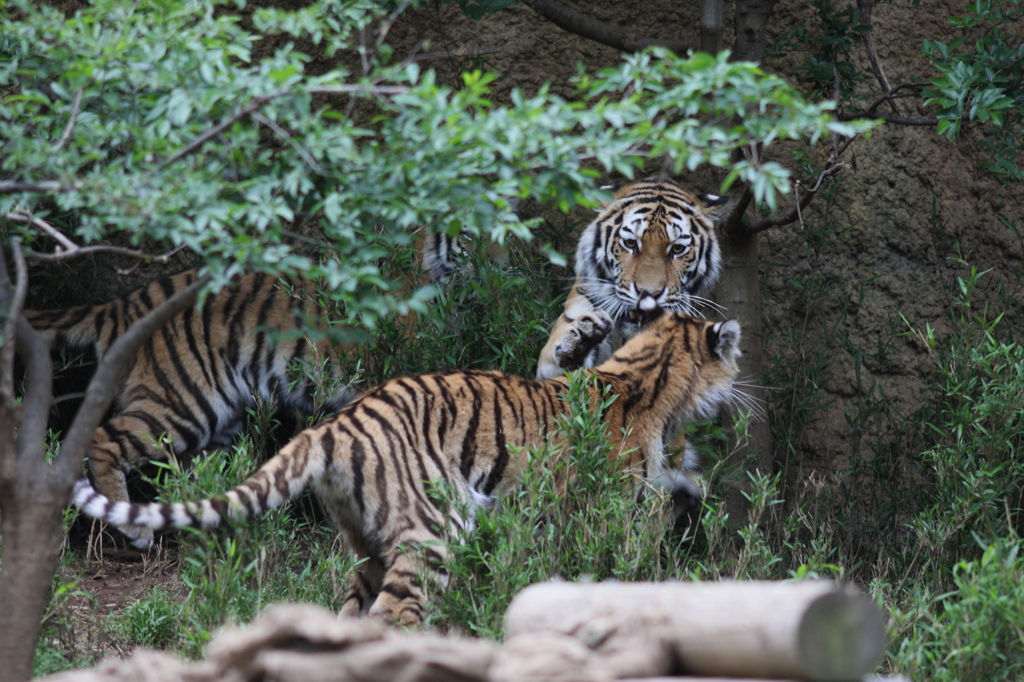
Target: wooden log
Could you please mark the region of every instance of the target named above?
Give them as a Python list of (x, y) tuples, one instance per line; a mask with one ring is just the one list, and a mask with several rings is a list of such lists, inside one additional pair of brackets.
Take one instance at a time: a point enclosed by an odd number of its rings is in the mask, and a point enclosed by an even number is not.
[(731, 581), (721, 582), (627, 583), (546, 583), (534, 585), (518, 593), (505, 614), (505, 634), (510, 638), (520, 633), (551, 631), (573, 635), (591, 646), (597, 655), (606, 650), (615, 678), (649, 676), (651, 672), (629, 674), (633, 662), (621, 663), (620, 652), (637, 649), (626, 642), (641, 643), (644, 649), (657, 640), (674, 656), (677, 672), (708, 677), (758, 678), (787, 678), (825, 682), (854, 681), (873, 671), (882, 658), (886, 642), (885, 622), (869, 597), (852, 588), (842, 588), (828, 581), (777, 582)]

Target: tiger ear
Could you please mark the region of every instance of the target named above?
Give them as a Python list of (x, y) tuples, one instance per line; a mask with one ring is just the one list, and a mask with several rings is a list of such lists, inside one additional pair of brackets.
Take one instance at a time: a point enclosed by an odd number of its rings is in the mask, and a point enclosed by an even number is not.
[(620, 188), (620, 184), (610, 184), (599, 186), (600, 190), (612, 193), (612, 198), (607, 201), (599, 198), (600, 208), (595, 210), (598, 212), (608, 207), (614, 200), (614, 195)]
[(735, 320), (716, 323), (712, 328), (709, 340), (712, 352), (724, 361), (733, 361), (740, 356), (741, 328), (739, 322)]

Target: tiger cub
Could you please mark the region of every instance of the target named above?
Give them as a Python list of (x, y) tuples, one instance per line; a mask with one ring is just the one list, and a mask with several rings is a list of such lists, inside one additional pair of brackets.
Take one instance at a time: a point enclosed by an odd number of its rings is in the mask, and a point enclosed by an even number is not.
[(669, 179), (657, 177), (638, 181), (621, 188), (581, 235), (576, 252), (576, 280), (538, 360), (537, 378), (550, 378), (580, 367), (593, 367), (607, 358), (613, 349), (636, 334), (644, 316), (661, 309), (695, 315), (695, 299), (713, 288), (721, 268), (720, 248), (714, 229), (714, 214), (729, 198), (707, 194), (693, 195)]
[[(226, 446), (244, 424), (245, 408), (252, 406), (257, 395), (311, 415), (317, 407), (335, 411), (350, 400), (352, 394), (344, 387), (318, 405), (313, 392), (320, 381), (336, 387), (343, 385), (334, 351), (327, 340), (313, 342), (295, 334), (272, 340), (270, 331), (282, 334), (302, 328), (307, 317), (316, 318), (320, 310), (295, 293), (309, 285), (297, 280), (290, 295), (274, 277), (252, 273), (207, 298), (201, 309), (183, 311), (154, 333), (132, 359), (116, 390), (112, 412), (96, 431), (86, 466), (97, 488), (111, 500), (128, 501), (125, 474), (145, 461), (166, 458), (158, 440), (166, 434), (171, 448), (176, 454)], [(26, 320), (50, 342), (54, 340), (70, 346), (93, 346), (99, 359), (131, 324), (196, 279), (195, 269), (159, 280), (108, 303), (60, 310), (25, 310)], [(147, 549), (153, 541), (152, 529), (125, 525), (119, 529), (140, 549)]]
[[(445, 524), (466, 527), (457, 512), (442, 512), (429, 494), (430, 484), (444, 482), (470, 510), (469, 521), (496, 496), (507, 492), (527, 465), (525, 448), (543, 445), (569, 407), (562, 397), (567, 379), (531, 380), (496, 372), (454, 371), (395, 379), (365, 394), (341, 410), (336, 418), (303, 431), (245, 482), (223, 496), (199, 502), (143, 505), (113, 502), (96, 493), (85, 478), (76, 483), (73, 501), (88, 515), (113, 524), (130, 524), (155, 529), (171, 527), (217, 527), (229, 519), (244, 520), (276, 507), (311, 485), (351, 550), (364, 561), (353, 577), (341, 612), (352, 615), (366, 611), (395, 622), (414, 625), (425, 617), (424, 593), (417, 579), (422, 573), (443, 584), (446, 549), (439, 541)], [(617, 397), (603, 415), (623, 469), (652, 482), (663, 472), (663, 447), (681, 421), (712, 415), (733, 397), (732, 384), (738, 372), (740, 325), (734, 321), (713, 323), (666, 312), (594, 370), (598, 390), (608, 387)], [(598, 405), (601, 394), (594, 392), (593, 403)]]

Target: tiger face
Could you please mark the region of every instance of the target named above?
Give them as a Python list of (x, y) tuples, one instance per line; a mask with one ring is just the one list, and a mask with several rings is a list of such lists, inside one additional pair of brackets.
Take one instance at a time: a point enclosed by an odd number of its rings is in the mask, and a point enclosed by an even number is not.
[(583, 233), (577, 249), (576, 268), (579, 292), (611, 317), (626, 339), (635, 335), (644, 316), (658, 309), (695, 315), (695, 299), (712, 288), (720, 270), (721, 258), (712, 215), (729, 199), (708, 194), (693, 195), (669, 179), (653, 178), (633, 183), (618, 190), (613, 199)]

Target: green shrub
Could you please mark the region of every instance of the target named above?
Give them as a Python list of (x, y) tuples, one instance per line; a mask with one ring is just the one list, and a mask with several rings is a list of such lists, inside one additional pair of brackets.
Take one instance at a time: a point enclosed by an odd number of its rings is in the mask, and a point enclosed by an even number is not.
[(1024, 674), (1024, 562), (1019, 555), (1020, 543), (1016, 537), (998, 541), (986, 547), (980, 558), (973, 561), (961, 561), (951, 571), (953, 590), (937, 596), (929, 586), (915, 587), (909, 608), (893, 612), (897, 627), (911, 623), (909, 634), (896, 644), (892, 655), (894, 667), (915, 679), (939, 682), (966, 680), (1020, 680)]
[(500, 639), (504, 610), (517, 592), (531, 584), (555, 578), (570, 580), (655, 580), (679, 575), (679, 567), (669, 563), (671, 555), (665, 532), (668, 528), (667, 497), (660, 491), (647, 487), (638, 503), (633, 492), (632, 473), (623, 471), (615, 464), (601, 410), (610, 403), (610, 396), (594, 411), (587, 406), (592, 383), (585, 373), (577, 373), (571, 380), (565, 395), (571, 411), (558, 427), (565, 439), (564, 450), (553, 445), (526, 453), (529, 461), (520, 483), (509, 496), (497, 500), (491, 509), (478, 513), (475, 531), (450, 542), (449, 581), (446, 590), (434, 597), (438, 605), (432, 622), (476, 634)]
[(128, 606), (120, 616), (120, 631), (123, 637), (138, 645), (152, 648), (165, 649), (176, 643), (181, 635), (182, 604), (175, 602), (172, 596), (160, 587), (154, 587), (149, 592), (147, 597)]

